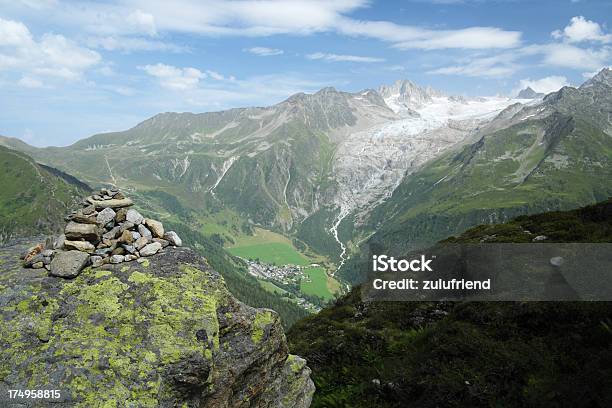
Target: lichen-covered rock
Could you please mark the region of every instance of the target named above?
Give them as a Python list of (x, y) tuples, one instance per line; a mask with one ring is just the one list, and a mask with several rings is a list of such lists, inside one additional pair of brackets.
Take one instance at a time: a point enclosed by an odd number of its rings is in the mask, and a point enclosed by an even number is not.
[(54, 276), (66, 278), (73, 278), (79, 275), (79, 274), (89, 261), (89, 256), (87, 253), (76, 250), (69, 251), (60, 251), (55, 254), (50, 266), (50, 273)]
[[(314, 388), (303, 360), (289, 355), (281, 324), (275, 312), (249, 307), (237, 301), (228, 291), (221, 276), (212, 270), (200, 256), (185, 248), (169, 248), (164, 252), (137, 262), (87, 268), (74, 280), (59, 279), (48, 275), (45, 269), (22, 269), (19, 263), (19, 251), (15, 252), (14, 262), (5, 262), (0, 267), (0, 392), (10, 389), (61, 389), (61, 399), (52, 405), (57, 408), (78, 407), (199, 407), (212, 408), (247, 407), (308, 407)], [(38, 406), (39, 402), (22, 400), (20, 406)]]

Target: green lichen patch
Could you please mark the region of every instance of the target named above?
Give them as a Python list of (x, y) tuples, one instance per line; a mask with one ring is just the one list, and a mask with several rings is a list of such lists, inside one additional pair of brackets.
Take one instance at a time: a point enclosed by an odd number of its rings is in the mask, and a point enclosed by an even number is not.
[(266, 326), (274, 322), (275, 319), (273, 313), (270, 311), (261, 311), (256, 314), (253, 324), (253, 327), (251, 337), (252, 341), (256, 344), (260, 343), (263, 337)]
[(168, 386), (164, 384), (166, 366), (196, 355), (211, 360), (219, 345), (219, 325), (216, 308), (226, 303), (229, 295), (225, 287), (212, 279), (209, 273), (188, 265), (181, 265), (176, 275), (160, 277), (150, 271), (105, 271), (86, 268), (76, 279), (64, 282), (54, 297), (40, 295), (44, 291), (38, 287), (25, 288), (22, 295), (0, 309), (0, 381), (9, 376), (18, 376), (23, 379), (23, 385), (31, 387), (50, 385), (50, 378), (61, 378), (62, 385), (77, 406), (90, 407), (112, 407), (116, 406), (153, 407), (159, 405), (159, 395), (167, 395)]
[(292, 372), (297, 374), (298, 373), (302, 371), (306, 364), (305, 360), (296, 358), (296, 356), (291, 354), (289, 354), (286, 361), (290, 368)]

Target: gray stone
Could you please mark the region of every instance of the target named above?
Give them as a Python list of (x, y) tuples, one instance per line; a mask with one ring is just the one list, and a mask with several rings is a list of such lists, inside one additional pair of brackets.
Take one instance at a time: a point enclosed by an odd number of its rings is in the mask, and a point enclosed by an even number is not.
[(151, 256), (157, 253), (162, 247), (160, 243), (155, 242), (150, 244), (149, 244), (144, 247), (139, 251), (141, 256)]
[(164, 234), (163, 240), (164, 239), (170, 242), (170, 244), (175, 245), (173, 246), (181, 247), (182, 245), (182, 241), (176, 232), (172, 231), (169, 231)]
[(111, 253), (112, 251), (111, 247), (107, 248), (97, 249), (95, 252), (94, 250), (94, 254), (102, 257)]
[(141, 236), (142, 235), (138, 232), (134, 231), (132, 231), (132, 236), (134, 241), (138, 240)]
[(127, 198), (122, 199), (118, 199), (102, 200), (100, 196), (97, 200), (95, 197), (88, 197), (87, 200), (90, 203), (95, 206), (96, 209), (99, 210), (106, 208), (113, 208), (113, 209), (132, 206), (130, 205), (134, 205), (131, 199)]
[(78, 223), (71, 221), (66, 225), (65, 230), (65, 235), (67, 239), (72, 240), (79, 240), (83, 239), (89, 241), (96, 242), (99, 240), (101, 233), (100, 229), (94, 224), (84, 224)]
[(132, 245), (124, 245), (126, 244), (122, 245), (122, 246), (126, 252), (128, 252), (130, 254), (135, 254), (136, 252), (136, 248)]
[(85, 215), (90, 215), (94, 213), (95, 212), (95, 208), (93, 205), (89, 205), (82, 209), (82, 213)]
[(120, 235), (122, 231), (120, 226), (115, 226), (109, 231), (103, 234), (103, 239), (107, 239), (111, 240), (116, 238)]
[(104, 264), (103, 259), (103, 257), (95, 255), (94, 255), (90, 257), (90, 260), (93, 267), (98, 267), (103, 265)]
[(153, 236), (151, 232), (148, 228), (141, 224), (139, 225), (138, 226), (138, 231), (141, 236), (145, 237), (150, 241), (152, 240)]
[(34, 264), (38, 263), (39, 262), (43, 262), (44, 255), (43, 257), (42, 253), (37, 253), (30, 257), (25, 261), (24, 262), (24, 267), (28, 268), (32, 268)]
[(159, 238), (153, 238), (153, 242), (157, 242), (161, 244), (162, 246), (162, 248), (166, 248), (170, 243), (167, 240)]
[(45, 257), (52, 257), (54, 253), (54, 251), (50, 249), (45, 249), (47, 250), (44, 250), (40, 253)]
[(95, 215), (84, 215), (80, 210), (70, 216), (69, 215), (69, 219), (78, 223), (89, 224), (97, 224), (97, 220)]
[(133, 209), (129, 209), (126, 214), (126, 221), (132, 222), (132, 223), (136, 225), (141, 224), (144, 222), (144, 218), (138, 211)]
[(135, 224), (131, 222), (127, 221), (126, 221), (121, 224), (121, 232), (127, 231), (128, 230), (132, 230), (135, 226)]
[(112, 255), (110, 258), (110, 262), (111, 264), (115, 264), (123, 262), (125, 257), (122, 255)]
[(134, 245), (137, 250), (139, 250), (145, 246), (149, 243), (149, 240), (145, 237), (141, 237), (135, 241)]
[(558, 267), (562, 266), (565, 262), (564, 258), (560, 256), (555, 256), (557, 257), (552, 257), (550, 260), (550, 264), (553, 266)]
[(62, 249), (66, 238), (64, 234), (60, 234), (56, 239), (54, 243), (54, 249)]
[(133, 254), (127, 254), (129, 255), (125, 255), (124, 260), (125, 262), (129, 262), (138, 259), (138, 256)]
[(55, 254), (50, 266), (50, 275), (66, 278), (73, 278), (79, 275), (82, 270), (87, 264), (89, 261), (89, 254), (75, 250), (70, 251), (61, 251)]

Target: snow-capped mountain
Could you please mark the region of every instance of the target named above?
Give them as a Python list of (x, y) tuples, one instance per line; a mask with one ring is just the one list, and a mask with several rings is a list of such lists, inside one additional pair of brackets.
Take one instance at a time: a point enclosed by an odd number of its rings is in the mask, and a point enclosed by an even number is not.
[[(481, 126), (517, 100), (499, 97), (467, 98), (447, 95), (429, 87), (420, 87), (407, 79), (388, 86), (351, 93), (325, 88), (313, 94), (295, 94), (277, 105), (198, 114), (186, 113), (166, 113), (155, 116), (126, 131), (91, 136), (69, 147), (56, 149), (28, 149), (28, 153), (92, 183), (110, 183), (122, 186), (153, 186), (157, 189), (166, 189), (192, 203), (197, 196), (198, 206), (226, 207), (241, 214), (254, 223), (294, 234), (315, 248), (333, 252), (334, 245), (342, 253), (345, 248), (344, 240), (338, 236), (338, 226), (349, 214), (359, 224), (374, 207), (391, 195), (402, 179), (427, 161), (462, 143)], [(317, 226), (310, 226), (311, 220), (319, 220)]]

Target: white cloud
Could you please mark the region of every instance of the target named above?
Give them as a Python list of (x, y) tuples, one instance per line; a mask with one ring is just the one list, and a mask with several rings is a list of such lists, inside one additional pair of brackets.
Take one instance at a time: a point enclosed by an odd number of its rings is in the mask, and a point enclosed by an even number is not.
[(512, 93), (513, 95), (518, 93), (519, 91), (528, 87), (532, 89), (537, 92), (546, 94), (557, 91), (561, 88), (565, 86), (571, 86), (566, 77), (562, 76), (548, 76), (537, 80), (525, 79), (521, 79), (518, 86)]
[(382, 62), (386, 59), (381, 58), (362, 56), (348, 55), (342, 54), (338, 54), (324, 53), (318, 52), (316, 53), (309, 54), (305, 57), (311, 60), (322, 60), (338, 62), (356, 62), (367, 63)]
[(544, 63), (549, 65), (574, 69), (596, 69), (606, 64), (612, 56), (612, 48), (607, 46), (599, 48), (583, 48), (573, 45), (565, 43), (554, 43), (550, 44), (527, 46), (523, 51), (525, 55), (533, 54), (542, 54)]
[[(612, 46), (602, 44), (604, 37), (598, 24), (575, 17), (565, 29), (553, 36), (562, 41), (543, 44), (533, 44), (520, 47), (511, 50), (483, 56), (479, 54), (471, 58), (465, 58), (450, 66), (445, 66), (427, 71), (431, 74), (456, 75), (476, 77), (502, 77), (511, 75), (528, 66), (539, 65), (572, 69), (577, 70), (596, 70), (608, 64), (612, 58)], [(587, 39), (592, 40), (598, 39), (599, 43), (592, 43), (587, 46), (577, 44)], [(587, 23), (585, 27), (580, 28), (582, 23)], [(593, 25), (598, 26), (595, 30)]]
[(4, 46), (0, 54), (0, 70), (17, 70), (23, 73), (31, 72), (36, 74), (67, 79), (79, 78), (85, 70), (99, 63), (101, 59), (100, 55), (96, 52), (80, 46), (62, 35), (49, 33), (43, 34), (39, 41), (34, 39), (27, 27), (20, 22), (0, 18), (0, 45)]
[(281, 49), (272, 48), (264, 47), (253, 47), (249, 48), (242, 49), (244, 50), (242, 51), (246, 52), (259, 56), (272, 56), (281, 55), (285, 52)]
[(146, 65), (138, 68), (143, 70), (153, 77), (157, 78), (162, 87), (172, 90), (185, 90), (197, 88), (201, 79), (205, 78), (206, 75), (198, 69), (190, 67), (182, 68), (177, 67), (160, 63), (153, 65)]
[(569, 24), (562, 30), (555, 30), (550, 34), (556, 39), (560, 39), (570, 43), (577, 43), (586, 41), (590, 41), (606, 43), (612, 42), (612, 34), (605, 34), (600, 25), (596, 22), (589, 20), (582, 16), (576, 16), (571, 19)]
[(43, 88), (44, 86), (42, 82), (43, 81), (38, 80), (38, 79), (27, 76), (23, 76), (19, 81), (18, 84), (23, 87), (28, 88)]
[(521, 33), (517, 31), (507, 31), (494, 27), (472, 27), (454, 30), (438, 30), (424, 29), (419, 27), (402, 25), (384, 21), (362, 21), (344, 18), (338, 21), (338, 31), (344, 34), (355, 36), (364, 36), (394, 43), (394, 47), (400, 49), (440, 49), (455, 48), (464, 49), (513, 48), (521, 45)]
[(134, 11), (127, 16), (126, 21), (129, 24), (133, 27), (137, 27), (139, 32), (143, 32), (151, 36), (157, 35), (157, 31), (155, 23), (155, 19), (153, 15), (144, 12), (139, 9)]
[(504, 53), (488, 57), (476, 57), (469, 59), (462, 60), (460, 64), (438, 68), (426, 72), (431, 74), (454, 75), (476, 77), (488, 77), (492, 78), (501, 77), (512, 75), (522, 67), (515, 60), (520, 56), (514, 53)]
[(225, 77), (221, 74), (215, 71), (211, 70), (207, 70), (206, 73), (208, 76), (214, 80), (220, 81), (225, 80)]
[(23, 47), (31, 45), (33, 41), (32, 37), (27, 27), (23, 23), (15, 21), (0, 19), (0, 46), (6, 46)]
[(109, 51), (119, 51), (123, 52), (142, 51), (164, 51), (180, 53), (181, 52), (187, 52), (189, 48), (171, 43), (139, 37), (121, 36), (92, 36), (87, 39), (87, 44), (89, 47), (103, 49)]
[(395, 24), (391, 22), (359, 20), (348, 17), (350, 13), (372, 5), (370, 0), (239, 0), (233, 1), (211, 0), (123, 0), (114, 3), (64, 2), (45, 10), (45, 17), (67, 26), (77, 26), (83, 31), (104, 37), (155, 36), (163, 32), (192, 33), (211, 36), (241, 36), (258, 37), (282, 34), (303, 35), (325, 32), (334, 32), (344, 35), (372, 38), (391, 43), (398, 48), (441, 49), (449, 48), (468, 49), (512, 48), (520, 45), (521, 33), (517, 31), (508, 31), (495, 27), (467, 27), (449, 30), (427, 29), (419, 26)]

